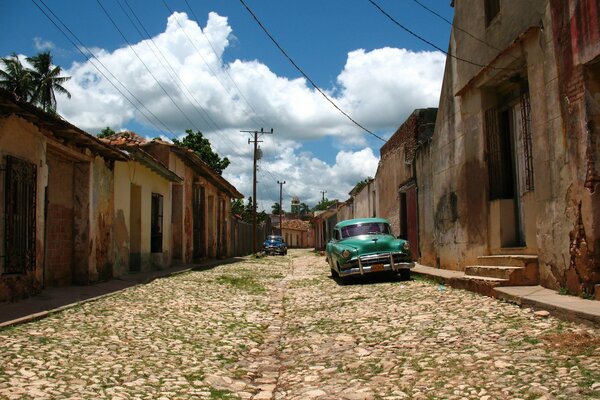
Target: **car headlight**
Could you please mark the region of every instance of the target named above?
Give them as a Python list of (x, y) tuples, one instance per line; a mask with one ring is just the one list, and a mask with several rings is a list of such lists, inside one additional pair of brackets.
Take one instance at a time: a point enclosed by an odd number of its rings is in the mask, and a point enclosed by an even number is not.
[(349, 250), (346, 249), (342, 251), (341, 255), (346, 259), (347, 259), (351, 258), (352, 254)]
[(402, 250), (407, 252), (410, 251), (410, 245), (408, 241), (405, 241), (402, 246)]

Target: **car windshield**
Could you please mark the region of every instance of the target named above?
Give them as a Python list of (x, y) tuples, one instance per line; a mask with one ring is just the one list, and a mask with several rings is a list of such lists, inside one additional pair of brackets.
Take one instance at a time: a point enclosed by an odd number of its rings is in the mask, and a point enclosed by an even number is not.
[(269, 235), (266, 240), (269, 241), (276, 241), (283, 242), (283, 240), (282, 236), (276, 235)]
[(381, 222), (370, 222), (366, 223), (362, 223), (353, 225), (346, 226), (341, 228), (342, 238), (346, 238), (360, 235), (375, 234), (392, 234), (388, 223)]

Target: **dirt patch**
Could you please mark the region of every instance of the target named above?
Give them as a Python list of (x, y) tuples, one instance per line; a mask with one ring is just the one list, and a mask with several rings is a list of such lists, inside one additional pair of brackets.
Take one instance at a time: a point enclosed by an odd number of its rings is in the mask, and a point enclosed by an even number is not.
[(552, 348), (562, 351), (578, 355), (591, 352), (596, 353), (600, 352), (600, 338), (592, 335), (586, 332), (561, 332), (563, 333), (550, 334), (542, 336), (541, 338), (546, 345)]

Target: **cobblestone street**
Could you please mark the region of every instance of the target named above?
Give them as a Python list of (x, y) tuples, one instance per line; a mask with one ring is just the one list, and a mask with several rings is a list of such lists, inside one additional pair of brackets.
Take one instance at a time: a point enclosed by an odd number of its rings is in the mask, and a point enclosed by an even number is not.
[(389, 279), (354, 280), (342, 285), (329, 277), (329, 269), (323, 257), (307, 251), (291, 250), (288, 256), (251, 259), (201, 272), (189, 272), (158, 280), (53, 315), (45, 319), (0, 331), (0, 399), (389, 399), (569, 399), (600, 398), (600, 329), (571, 323), (479, 295), (418, 279), (406, 282)]

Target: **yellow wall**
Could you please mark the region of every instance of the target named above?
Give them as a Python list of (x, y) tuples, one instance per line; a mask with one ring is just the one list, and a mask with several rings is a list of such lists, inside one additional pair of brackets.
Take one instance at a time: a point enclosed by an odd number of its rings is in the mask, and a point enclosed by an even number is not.
[[(140, 224), (140, 248), (141, 270), (161, 269), (171, 265), (171, 199), (170, 182), (134, 160), (128, 162), (116, 162), (114, 170), (115, 177), (114, 181), (115, 215), (115, 220), (125, 228), (129, 235), (128, 240), (118, 239), (122, 243), (115, 243), (116, 251), (124, 247), (129, 249), (131, 236), (130, 218), (131, 214), (131, 185), (139, 185), (141, 191)], [(150, 243), (151, 193), (157, 193), (163, 195), (163, 253), (151, 253)], [(122, 255), (117, 257), (115, 268), (117, 276), (129, 272), (129, 258)], [(115, 226), (115, 230), (121, 230), (122, 226)]]

